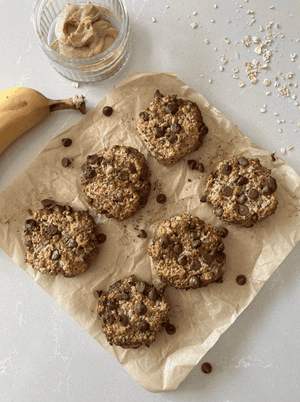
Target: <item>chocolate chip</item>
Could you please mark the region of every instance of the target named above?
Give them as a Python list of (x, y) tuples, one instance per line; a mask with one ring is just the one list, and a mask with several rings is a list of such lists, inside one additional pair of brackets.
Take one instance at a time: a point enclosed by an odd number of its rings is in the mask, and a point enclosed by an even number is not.
[(117, 306), (116, 305), (114, 301), (109, 300), (108, 302), (107, 300), (106, 306), (106, 310), (110, 312), (111, 312), (116, 309)]
[(82, 263), (87, 263), (89, 261), (89, 257), (86, 253), (82, 253), (79, 258), (79, 261)]
[(155, 283), (154, 285), (156, 289), (159, 293), (163, 293), (164, 292), (167, 285), (165, 282), (157, 282), (159, 283)]
[(215, 283), (223, 283), (223, 277), (221, 276), (215, 280)]
[(165, 111), (166, 113), (174, 115), (178, 111), (178, 107), (177, 102), (170, 102), (170, 104), (169, 102), (165, 108)]
[(156, 196), (156, 201), (161, 204), (165, 203), (167, 199), (165, 195), (163, 194), (158, 194), (157, 198)]
[(201, 369), (203, 373), (208, 374), (212, 372), (212, 367), (210, 363), (206, 362), (201, 365)]
[(165, 132), (164, 133), (164, 128), (162, 127), (154, 127), (154, 129), (153, 130), (157, 138), (159, 138), (163, 137)]
[(248, 214), (249, 210), (247, 206), (243, 205), (239, 205), (238, 207), (238, 211), (241, 216), (246, 216)]
[(113, 111), (113, 108), (109, 106), (105, 106), (102, 110), (103, 114), (108, 117), (112, 115)]
[(159, 92), (161, 91), (157, 90), (156, 89), (154, 96), (154, 98), (161, 98), (165, 96)]
[(53, 260), (57, 260), (61, 257), (58, 250), (56, 249), (52, 251), (50, 259), (51, 258)]
[(194, 221), (192, 219), (189, 223), (189, 229), (192, 230), (196, 229), (196, 225)]
[(47, 199), (43, 199), (42, 201), (41, 199), (41, 204), (45, 207), (49, 207), (53, 205), (55, 202), (53, 200)]
[(199, 260), (192, 260), (192, 262), (190, 264), (190, 269), (193, 270), (197, 271), (201, 268), (201, 264)]
[(96, 237), (97, 240), (99, 244), (101, 244), (105, 242), (107, 237), (106, 236), (105, 234), (101, 233), (102, 234), (98, 234)]
[(216, 208), (215, 208), (214, 212), (217, 217), (218, 217), (222, 216), (223, 212), (223, 208), (219, 207), (218, 207)]
[(166, 249), (168, 247), (169, 243), (169, 239), (165, 237), (163, 237), (159, 239), (158, 242), (159, 246), (163, 249)]
[(204, 168), (203, 162), (202, 164), (201, 161), (198, 165), (197, 170), (198, 170), (202, 173), (203, 173), (205, 169)]
[(245, 167), (249, 165), (248, 159), (244, 157), (241, 157), (237, 158), (237, 159), (240, 165)]
[(247, 184), (249, 180), (247, 180), (249, 179), (243, 176), (241, 176), (237, 181), (237, 185), (241, 185), (240, 186)]
[(156, 289), (154, 288), (153, 288), (149, 291), (148, 296), (148, 298), (152, 301), (153, 301), (157, 300), (158, 294)]
[(243, 193), (242, 195), (237, 198), (237, 203), (242, 204), (246, 202), (247, 198)]
[(63, 210), (65, 210), (69, 212), (71, 214), (73, 211), (72, 207), (68, 205), (65, 205), (63, 208)]
[(64, 147), (68, 147), (71, 146), (72, 142), (73, 141), (69, 138), (63, 138), (62, 141), (62, 143)]
[(175, 326), (169, 323), (167, 323), (165, 327), (166, 331), (169, 335), (171, 335), (175, 334), (176, 330)]
[(227, 164), (223, 164), (221, 168), (221, 173), (225, 175), (229, 175), (231, 173), (232, 169), (232, 167), (231, 166)]
[(140, 293), (143, 293), (146, 287), (146, 284), (143, 282), (138, 282), (136, 285), (136, 291)]
[(200, 202), (205, 203), (207, 201), (207, 197), (208, 196), (204, 195), (200, 197)]
[(87, 169), (83, 171), (83, 174), (86, 179), (90, 179), (94, 177), (96, 174), (95, 170), (93, 169)]
[(192, 240), (196, 240), (200, 238), (201, 236), (201, 231), (199, 230), (195, 230), (197, 231), (191, 231), (190, 233), (190, 237)]
[(127, 181), (129, 180), (129, 176), (128, 172), (124, 171), (120, 171), (118, 175), (120, 180), (123, 181)]
[(94, 155), (88, 155), (87, 158), (87, 162), (90, 164), (94, 164), (98, 162), (98, 158), (97, 154), (92, 154)]
[(188, 165), (191, 170), (195, 170), (197, 168), (198, 164), (196, 160), (188, 160)]
[(184, 254), (183, 256), (179, 256), (178, 260), (178, 264), (182, 266), (185, 266), (186, 265), (188, 261), (187, 262), (187, 258)]
[(115, 300), (128, 300), (129, 296), (127, 293), (116, 293), (114, 297)]
[(141, 303), (140, 303), (136, 305), (134, 309), (134, 311), (140, 315), (144, 315), (147, 311), (147, 308), (145, 304)]
[(100, 291), (96, 290), (93, 291), (93, 295), (96, 299), (100, 299), (99, 298), (102, 294), (102, 293), (101, 289)]
[(175, 244), (173, 248), (173, 251), (175, 255), (177, 255), (181, 254), (182, 250), (182, 245), (180, 244)]
[(58, 227), (56, 225), (52, 224), (51, 224), (47, 227), (47, 231), (50, 236), (53, 236), (57, 234), (58, 232)]
[(250, 189), (249, 189), (247, 193), (248, 197), (252, 200), (256, 200), (257, 199), (259, 194), (257, 190), (252, 188)]
[(198, 277), (194, 275), (190, 277), (189, 282), (189, 286), (194, 289), (198, 288), (200, 284), (200, 281)]
[(228, 186), (224, 186), (222, 189), (222, 194), (227, 197), (230, 197), (231, 196), (233, 192), (232, 188)]
[(121, 193), (117, 193), (114, 198), (114, 201), (117, 202), (122, 202), (124, 199), (123, 195)]
[(144, 119), (144, 121), (148, 121), (149, 119), (149, 113), (145, 111), (144, 112), (140, 112), (139, 114), (139, 118), (140, 117)]
[(139, 321), (137, 324), (137, 328), (141, 331), (144, 332), (148, 330), (149, 328), (149, 324), (147, 322), (143, 321)]
[(65, 168), (69, 166), (70, 164), (71, 166), (71, 162), (68, 158), (64, 157), (62, 160), (62, 162), (61, 162), (63, 167)]
[(175, 134), (178, 134), (181, 130), (181, 126), (177, 123), (173, 124), (172, 124), (170, 128), (171, 132)]
[(202, 242), (200, 242), (202, 241), (198, 239), (194, 241), (191, 243), (191, 245), (193, 249), (199, 248)]
[(277, 189), (277, 183), (275, 179), (271, 176), (268, 176), (266, 182), (267, 185), (270, 189), (273, 194)]
[(219, 233), (222, 238), (226, 238), (228, 234), (228, 229), (224, 227), (219, 227), (221, 228), (218, 228)]
[(226, 254), (219, 250), (215, 253), (215, 257), (218, 262), (222, 262), (226, 257)]
[(31, 240), (26, 240), (25, 242), (25, 246), (31, 248), (33, 247), (33, 244)]
[(123, 326), (127, 326), (129, 323), (129, 319), (125, 314), (121, 314), (119, 318), (119, 319)]
[(67, 247), (70, 248), (74, 248), (78, 246), (78, 244), (76, 240), (74, 239), (69, 239), (66, 244)]
[(245, 285), (245, 284), (247, 280), (245, 276), (244, 275), (240, 275), (236, 277), (236, 281), (238, 285), (242, 286)]
[(205, 263), (210, 264), (213, 260), (213, 259), (212, 255), (211, 255), (207, 253), (203, 253), (203, 259)]
[(262, 193), (262, 194), (267, 195), (271, 195), (272, 193), (271, 189), (267, 186), (265, 186), (264, 188), (263, 186)]
[(275, 154), (275, 152), (272, 152), (271, 155), (271, 159), (273, 162), (276, 161)]
[(33, 230), (36, 226), (37, 228), (37, 222), (33, 219), (29, 219), (25, 221), (25, 229), (28, 230)]
[(139, 231), (138, 237), (141, 238), (147, 238), (147, 234), (145, 230), (144, 231), (143, 229)]
[(64, 212), (65, 208), (64, 206), (60, 205), (55, 205), (53, 209), (53, 210), (55, 213), (59, 213), (60, 214)]
[(177, 136), (176, 135), (172, 135), (174, 136), (171, 136), (168, 140), (170, 143), (174, 145), (175, 144), (177, 140)]

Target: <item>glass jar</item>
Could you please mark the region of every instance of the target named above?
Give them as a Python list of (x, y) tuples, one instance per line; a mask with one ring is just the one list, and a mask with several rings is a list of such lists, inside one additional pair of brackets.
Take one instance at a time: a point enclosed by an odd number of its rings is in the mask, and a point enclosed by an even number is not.
[(53, 67), (63, 76), (73, 81), (84, 82), (92, 82), (105, 80), (115, 75), (124, 66), (128, 59), (129, 55), (129, 19), (127, 10), (122, 0), (94, 0), (91, 4), (101, 5), (109, 9), (115, 14), (116, 18), (110, 15), (106, 16), (119, 33), (117, 38), (113, 44), (104, 52), (92, 57), (84, 58), (72, 58), (64, 56), (50, 46), (55, 39), (55, 28), (57, 19), (60, 14), (68, 3), (76, 5), (84, 4), (88, 1), (76, 0), (38, 0), (34, 12), (34, 27), (39, 40), (40, 46), (47, 56)]

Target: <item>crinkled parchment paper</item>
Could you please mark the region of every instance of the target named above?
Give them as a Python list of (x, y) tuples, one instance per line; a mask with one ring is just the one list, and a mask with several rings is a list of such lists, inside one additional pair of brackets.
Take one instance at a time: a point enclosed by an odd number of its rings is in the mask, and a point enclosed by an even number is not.
[[(265, 282), (294, 247), (300, 237), (300, 179), (294, 171), (278, 157), (273, 163), (269, 153), (255, 145), (246, 137), (221, 113), (209, 104), (202, 96), (172, 74), (160, 73), (134, 73), (124, 80), (117, 86), (93, 109), (74, 126), (50, 141), (46, 147), (12, 185), (0, 194), (0, 247), (47, 292), (87, 331), (145, 388), (150, 391), (174, 390), (204, 355), (254, 298)], [(172, 337), (163, 331), (149, 348), (143, 347), (136, 350), (127, 350), (109, 346), (101, 330), (101, 323), (96, 317), (96, 301), (92, 294), (95, 289), (107, 290), (110, 284), (129, 274), (135, 274), (138, 279), (151, 281), (157, 277), (147, 250), (157, 226), (162, 220), (185, 212), (197, 215), (206, 221), (218, 226), (227, 226), (230, 235), (224, 240), (227, 257), (227, 268), (222, 285), (215, 283), (201, 289), (185, 291), (168, 287), (165, 294), (172, 306), (170, 321), (178, 329)], [(107, 234), (107, 241), (100, 246), (100, 253), (87, 272), (74, 278), (54, 277), (42, 275), (23, 262), (25, 250), (22, 233), (24, 221), (30, 217), (30, 211), (41, 207), (40, 200), (47, 197), (79, 209), (88, 208), (80, 186), (81, 166), (87, 156), (113, 144), (133, 145), (146, 156), (151, 170), (152, 191), (147, 206), (135, 216), (121, 223), (93, 215), (97, 220), (100, 232)], [(198, 201), (203, 192), (207, 175), (222, 158), (240, 154), (259, 158), (264, 166), (270, 168), (278, 184), (277, 194), (279, 206), (275, 214), (253, 228), (242, 228), (225, 225), (213, 215), (211, 206)], [(156, 88), (164, 94), (176, 94), (181, 97), (195, 101), (200, 107), (209, 130), (202, 148), (171, 167), (164, 167), (151, 157), (137, 135), (135, 128), (139, 112), (152, 101)], [(196, 159), (205, 165), (205, 173), (190, 170), (187, 165), (187, 159)], [(235, 279), (239, 273), (247, 276), (246, 286), (238, 286)], [(112, 106), (114, 111), (111, 117), (102, 116), (102, 108), (106, 105)], [(160, 192), (166, 193), (167, 201), (165, 205), (158, 204), (155, 199)], [(73, 139), (73, 145), (67, 149), (62, 146), (61, 139), (66, 137)], [(72, 159), (72, 165), (65, 169), (60, 163), (63, 156)], [(146, 230), (149, 238), (141, 239), (137, 237), (137, 228)]]

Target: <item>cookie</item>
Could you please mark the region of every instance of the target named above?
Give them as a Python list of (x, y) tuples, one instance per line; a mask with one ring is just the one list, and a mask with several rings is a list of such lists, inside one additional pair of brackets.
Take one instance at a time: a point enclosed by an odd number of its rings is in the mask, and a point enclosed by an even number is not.
[(151, 188), (151, 184), (149, 180), (151, 174), (145, 158), (139, 151), (132, 147), (120, 146), (116, 145), (104, 149), (98, 153), (88, 156), (82, 167), (83, 172), (81, 180), (82, 189), (87, 199), (89, 206), (99, 214), (105, 214), (107, 218), (113, 218), (118, 221), (122, 221), (129, 218), (146, 205)]
[(35, 211), (33, 218), (25, 221), (24, 231), (26, 250), (25, 262), (31, 264), (32, 268), (37, 269), (40, 273), (50, 275), (56, 275), (60, 273), (64, 276), (70, 278), (82, 273), (87, 270), (98, 253), (98, 243), (96, 237), (96, 226), (93, 218), (87, 211), (73, 211), (70, 206), (59, 205), (50, 200), (46, 200), (49, 204), (42, 209)]
[(155, 340), (157, 334), (162, 331), (165, 326), (168, 322), (168, 314), (170, 306), (163, 296), (164, 288), (136, 280), (134, 274), (121, 280), (110, 286), (108, 295), (98, 291), (98, 303), (97, 310), (99, 318), (102, 320), (102, 330), (106, 337), (110, 345), (120, 346), (126, 349), (131, 348), (135, 349), (141, 346), (145, 346), (149, 347)]
[(137, 130), (142, 140), (148, 149), (152, 156), (165, 166), (172, 165), (179, 161), (188, 154), (197, 150), (201, 147), (204, 138), (208, 131), (208, 127), (204, 124), (201, 112), (197, 104), (189, 100), (178, 99), (176, 95), (170, 95), (164, 96), (158, 91), (156, 91), (154, 99), (139, 115), (139, 120), (137, 124)]
[(152, 258), (157, 274), (162, 281), (178, 289), (193, 289), (206, 286), (212, 282), (221, 282), (225, 270), (226, 256), (224, 252), (224, 245), (221, 238), (221, 232), (218, 228), (206, 223), (197, 217), (192, 215), (183, 214), (182, 216), (175, 216), (168, 220), (163, 221), (158, 227), (153, 241), (148, 250), (148, 253)]
[(215, 169), (208, 177), (205, 192), (207, 202), (213, 205), (213, 211), (216, 216), (227, 223), (249, 228), (254, 226), (255, 223), (263, 221), (271, 215), (275, 213), (278, 203), (277, 198), (273, 195), (277, 188), (276, 180), (271, 175), (271, 170), (262, 166), (258, 158), (252, 159), (241, 156), (239, 157), (233, 157), (217, 164)]

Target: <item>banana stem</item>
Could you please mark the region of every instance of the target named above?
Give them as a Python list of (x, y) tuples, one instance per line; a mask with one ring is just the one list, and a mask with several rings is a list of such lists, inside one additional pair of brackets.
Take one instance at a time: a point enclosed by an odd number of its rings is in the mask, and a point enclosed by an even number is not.
[(78, 110), (83, 114), (87, 113), (86, 112), (86, 106), (84, 98), (84, 96), (78, 96), (77, 94), (71, 98), (62, 100), (54, 100), (48, 99), (50, 112), (67, 109), (71, 109)]

